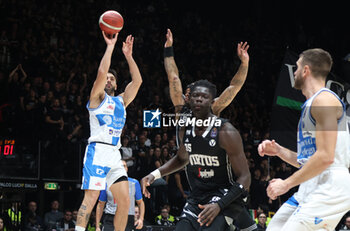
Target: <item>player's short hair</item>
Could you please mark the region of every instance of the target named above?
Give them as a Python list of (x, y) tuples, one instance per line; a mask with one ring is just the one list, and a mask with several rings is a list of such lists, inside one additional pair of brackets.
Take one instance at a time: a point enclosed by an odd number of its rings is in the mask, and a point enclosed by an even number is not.
[(205, 87), (209, 89), (210, 95), (211, 93), (213, 100), (216, 96), (217, 92), (216, 86), (207, 80), (199, 80), (195, 82), (194, 82), (192, 87), (191, 88), (191, 94), (193, 90), (197, 87)]
[(117, 82), (117, 74), (116, 70), (115, 70), (111, 68), (108, 70), (108, 73), (111, 73), (115, 78)]
[(322, 49), (318, 48), (313, 48), (315, 49), (310, 49), (303, 51), (300, 55), (302, 65), (308, 65), (310, 68), (312, 74), (316, 77), (320, 77), (326, 79), (326, 78), (330, 71), (332, 66), (333, 62), (331, 55), (326, 51)]

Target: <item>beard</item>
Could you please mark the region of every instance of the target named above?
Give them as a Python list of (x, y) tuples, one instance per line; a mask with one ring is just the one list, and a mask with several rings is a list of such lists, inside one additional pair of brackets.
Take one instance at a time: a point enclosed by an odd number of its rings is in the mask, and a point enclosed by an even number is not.
[(105, 87), (105, 89), (104, 89), (107, 94), (109, 95), (113, 95), (115, 93), (115, 89), (112, 87)]
[(303, 77), (300, 75), (296, 75), (295, 78), (294, 89), (301, 90), (303, 85), (304, 85), (304, 81), (305, 81)]

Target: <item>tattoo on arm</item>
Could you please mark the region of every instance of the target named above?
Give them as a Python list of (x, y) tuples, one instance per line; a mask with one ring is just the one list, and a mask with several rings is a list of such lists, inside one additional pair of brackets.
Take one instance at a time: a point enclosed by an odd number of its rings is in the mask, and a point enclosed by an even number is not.
[(168, 58), (164, 58), (164, 63), (165, 69), (169, 77), (170, 76), (172, 72), (173, 73), (178, 76), (179, 75), (178, 70), (178, 69), (175, 62), (174, 57), (166, 57)]
[(243, 85), (246, 79), (248, 71), (248, 66), (246, 66), (240, 65), (240, 66), (237, 72), (233, 78), (232, 79), (230, 83), (230, 85), (241, 86)]

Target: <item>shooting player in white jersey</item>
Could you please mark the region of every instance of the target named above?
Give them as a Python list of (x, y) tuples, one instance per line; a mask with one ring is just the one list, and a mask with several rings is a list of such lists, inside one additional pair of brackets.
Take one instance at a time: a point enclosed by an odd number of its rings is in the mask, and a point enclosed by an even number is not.
[(295, 206), (287, 206), (283, 205), (272, 219), (267, 230), (296, 230), (300, 231), (309, 230), (333, 230), (346, 212), (350, 210), (350, 175), (348, 170), (350, 163), (350, 139), (349, 130), (346, 123), (345, 106), (336, 94), (325, 87), (326, 78), (332, 66), (332, 59), (329, 53), (321, 49), (310, 49), (301, 53), (297, 63), (297, 69), (295, 73), (295, 88), (301, 90), (307, 99), (303, 106), (298, 128), (298, 147), (297, 154), (281, 146), (274, 141), (266, 140), (259, 145), (258, 150), (260, 155), (278, 156), (283, 160), (300, 169), (286, 179), (272, 179), (267, 189), (267, 194), (271, 199), (275, 199), (293, 187), (300, 185), (297, 194)]
[(126, 87), (124, 92), (117, 96), (114, 95), (117, 88), (116, 73), (110, 69), (111, 58), (118, 35), (108, 36), (102, 31), (107, 47), (99, 66), (97, 76), (90, 94), (90, 100), (87, 105), (90, 116), (90, 134), (89, 143), (86, 149), (84, 160), (82, 189), (85, 190), (84, 198), (78, 213), (76, 226), (75, 230), (81, 231), (85, 230), (91, 212), (98, 198), (100, 191), (104, 189), (106, 185), (116, 199), (118, 206), (114, 219), (114, 227), (116, 231), (124, 230), (127, 224), (129, 207), (129, 186), (126, 172), (121, 161), (121, 156), (119, 151), (120, 145), (120, 137), (126, 118), (126, 108), (134, 99), (142, 82), (141, 74), (132, 56), (133, 43), (134, 39), (130, 34), (123, 43), (122, 50), (127, 61), (132, 80)]

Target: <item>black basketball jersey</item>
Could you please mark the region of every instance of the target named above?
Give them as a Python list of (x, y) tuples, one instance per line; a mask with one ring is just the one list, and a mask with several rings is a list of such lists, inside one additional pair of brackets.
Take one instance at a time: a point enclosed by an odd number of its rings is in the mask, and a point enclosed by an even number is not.
[[(180, 115), (179, 120), (185, 120), (192, 117), (192, 110), (189, 108), (187, 104), (183, 105), (180, 111)], [(178, 125), (176, 125), (176, 144), (178, 149), (180, 145), (180, 139), (179, 135), (180, 133), (180, 126)]]
[(195, 131), (195, 126), (187, 126), (184, 132), (182, 141), (189, 155), (189, 162), (186, 167), (186, 171), (188, 179), (188, 182), (191, 188), (191, 193), (189, 197), (189, 202), (198, 203), (206, 203), (214, 196), (222, 196), (223, 189), (228, 189), (234, 182), (232, 168), (225, 150), (220, 147), (219, 140), (219, 135), (221, 127), (227, 120), (221, 118), (213, 117), (217, 121), (222, 121), (219, 123), (213, 123), (208, 126), (201, 136), (196, 136)]

